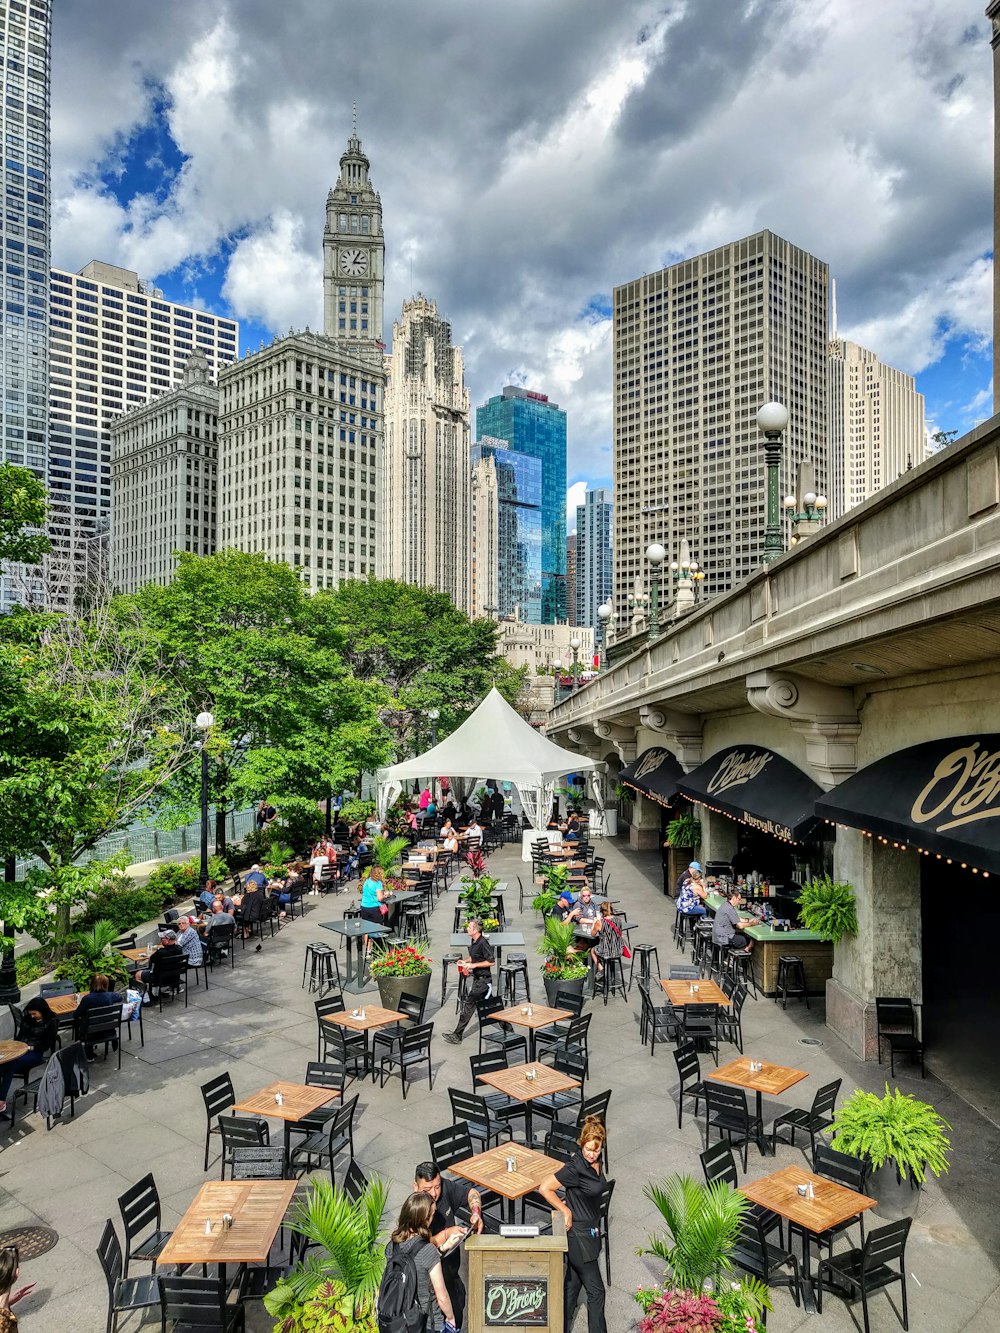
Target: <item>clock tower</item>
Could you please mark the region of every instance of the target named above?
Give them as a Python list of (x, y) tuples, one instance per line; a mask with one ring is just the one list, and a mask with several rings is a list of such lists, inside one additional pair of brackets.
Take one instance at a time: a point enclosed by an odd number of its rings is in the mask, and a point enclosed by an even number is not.
[(327, 337), (372, 347), (383, 339), (384, 243), (380, 197), (369, 181), (369, 161), (357, 137), (356, 115), (347, 148), (340, 160), (340, 178), (328, 194), (323, 242), (324, 256), (324, 332)]

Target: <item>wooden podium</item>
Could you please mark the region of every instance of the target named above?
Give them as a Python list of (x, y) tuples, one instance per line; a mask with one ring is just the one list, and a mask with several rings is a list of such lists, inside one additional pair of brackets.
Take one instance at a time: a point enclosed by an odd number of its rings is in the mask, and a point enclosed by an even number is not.
[(554, 1212), (552, 1234), (533, 1237), (508, 1238), (497, 1235), (470, 1235), (465, 1243), (469, 1267), (468, 1301), (466, 1315), (466, 1333), (486, 1333), (490, 1330), (505, 1329), (512, 1333), (563, 1333), (564, 1258), (567, 1246), (564, 1220), (561, 1213)]

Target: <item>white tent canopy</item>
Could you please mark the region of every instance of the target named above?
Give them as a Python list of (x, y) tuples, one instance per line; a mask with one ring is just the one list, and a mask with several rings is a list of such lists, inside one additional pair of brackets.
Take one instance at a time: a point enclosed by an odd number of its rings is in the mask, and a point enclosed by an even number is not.
[(587, 773), (593, 781), (605, 765), (558, 746), (530, 726), (504, 699), (495, 686), (486, 698), (456, 731), (424, 754), (378, 771), (379, 809), (383, 814), (407, 781), (435, 776), (454, 778), (495, 778), (515, 783), (533, 826), (541, 827), (548, 810), (554, 780), (574, 772)]

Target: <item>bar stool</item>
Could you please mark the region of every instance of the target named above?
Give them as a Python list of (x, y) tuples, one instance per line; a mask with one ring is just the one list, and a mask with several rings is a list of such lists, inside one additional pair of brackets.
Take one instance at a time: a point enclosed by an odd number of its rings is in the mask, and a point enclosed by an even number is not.
[(322, 995), (324, 990), (334, 986), (341, 988), (339, 964), (334, 946), (324, 942), (306, 944), (302, 986), (305, 987), (307, 972), (309, 980), (308, 988), (309, 992), (318, 989)]
[(743, 982), (756, 1000), (759, 995), (752, 964), (752, 955), (740, 950), (729, 954), (727, 961), (728, 969), (734, 980)]
[(516, 1003), (517, 980), (519, 976), (523, 976), (526, 998), (530, 1003), (530, 983), (527, 965), (527, 955), (519, 952), (507, 952), (506, 961), (498, 968), (498, 987), (501, 994), (512, 1004)]
[(805, 999), (808, 1009), (810, 1007), (802, 960), (798, 955), (784, 955), (779, 957), (775, 997), (777, 1003), (778, 993), (782, 995), (782, 1007), (785, 1009), (789, 995), (795, 998)]
[(607, 1006), (609, 995), (619, 991), (623, 999), (628, 1002), (628, 991), (625, 981), (623, 963), (621, 959), (602, 959), (603, 968), (602, 972), (598, 974), (595, 967), (594, 988), (593, 994), (595, 999), (599, 988), (602, 994), (605, 1007)]
[(459, 962), (464, 955), (459, 953), (449, 953), (443, 955), (441, 959), (442, 971), (441, 1007), (444, 1006), (448, 981), (448, 972), (451, 964)]
[(726, 967), (726, 962), (730, 949), (729, 944), (720, 944), (712, 939), (711, 944), (711, 960), (709, 968), (709, 976), (716, 975), (720, 983)]
[(410, 939), (426, 939), (428, 935), (427, 915), (424, 907), (410, 904), (406, 904), (403, 909), (404, 935)]
[(692, 953), (692, 962), (699, 966), (703, 972), (707, 969), (712, 947), (712, 923), (701, 921), (694, 927), (694, 943)]
[[(659, 974), (658, 950), (656, 946), (648, 944), (634, 944), (632, 948), (632, 956), (628, 981), (628, 990), (631, 990), (636, 961), (639, 960), (639, 980), (650, 986), (654, 975), (658, 980)], [(650, 962), (651, 956), (656, 956), (656, 969), (654, 974), (651, 969)]]

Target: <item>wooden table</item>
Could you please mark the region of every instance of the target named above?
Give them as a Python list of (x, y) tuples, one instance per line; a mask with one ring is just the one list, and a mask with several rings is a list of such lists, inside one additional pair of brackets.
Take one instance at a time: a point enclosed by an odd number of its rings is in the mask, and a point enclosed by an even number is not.
[(74, 1014), (82, 997), (78, 992), (64, 995), (45, 997), (52, 1012), (57, 1015), (64, 1016)]
[[(528, 1144), (533, 1143), (532, 1122), (532, 1100), (581, 1086), (579, 1080), (542, 1064), (530, 1062), (479, 1075), (477, 1081), (488, 1085), (516, 1100), (525, 1104), (525, 1137)], [(536, 1075), (531, 1080), (525, 1076), (530, 1070)]]
[[(815, 1235), (877, 1206), (878, 1201), (815, 1175), (801, 1167), (792, 1165), (753, 1182), (747, 1182), (740, 1189), (747, 1198), (793, 1222)], [(811, 1280), (810, 1244), (804, 1244), (803, 1299), (807, 1310), (815, 1313), (815, 1295)], [(799, 1197), (797, 1186), (813, 1184), (814, 1199)]]
[[(351, 918), (321, 924), (323, 929), (328, 929), (343, 936), (347, 945), (347, 962), (342, 991), (358, 994), (377, 988), (373, 981), (366, 985), (364, 980), (365, 966), (362, 941), (363, 936), (377, 936), (391, 933), (389, 927), (359, 918)], [(357, 946), (357, 962), (355, 967), (354, 950), (355, 942)]]
[[(284, 1146), (286, 1163), (289, 1155), (290, 1139), (289, 1126), (315, 1111), (341, 1095), (339, 1091), (319, 1086), (306, 1085), (279, 1080), (235, 1104), (231, 1110), (284, 1121)], [(275, 1098), (280, 1091), (283, 1104), (278, 1105)]]
[[(534, 1149), (512, 1144), (498, 1146), (469, 1158), (451, 1164), (447, 1170), (483, 1188), (491, 1189), (508, 1201), (507, 1215), (510, 1222), (514, 1221), (514, 1201), (536, 1190), (552, 1174), (565, 1164)], [(515, 1169), (509, 1172), (505, 1166), (508, 1156), (515, 1159)]]
[[(572, 1012), (547, 1006), (531, 1004), (514, 1006), (498, 1011), (490, 1016), (498, 1020), (526, 1028), (528, 1032), (528, 1042), (529, 1060), (533, 1063), (536, 1059), (536, 1042), (535, 1037), (537, 1029), (549, 1026), (561, 1020), (574, 1017)], [(527, 1008), (531, 1009), (531, 1014), (523, 1012)]]
[[(506, 947), (516, 948), (524, 946), (525, 942), (522, 932), (494, 931), (484, 932), (484, 936), (495, 950), (496, 960), (498, 968), (502, 961), (502, 949)], [(450, 942), (451, 948), (467, 948), (471, 941), (470, 937), (465, 931), (452, 933)]]
[[(211, 1181), (204, 1184), (177, 1225), (157, 1261), (165, 1265), (182, 1264), (217, 1264), (222, 1285), (226, 1286), (226, 1265), (232, 1263), (266, 1263), (272, 1245), (297, 1187), (297, 1181)], [(226, 1212), (233, 1217), (230, 1231), (223, 1231), (221, 1219)], [(211, 1234), (205, 1234), (206, 1219), (211, 1221)]]
[(707, 1079), (738, 1087), (753, 1090), (756, 1095), (756, 1114), (759, 1131), (757, 1141), (762, 1155), (766, 1154), (762, 1116), (762, 1092), (776, 1097), (808, 1076), (808, 1072), (763, 1061), (762, 1070), (750, 1071), (750, 1057), (742, 1056), (730, 1063), (715, 1070), (707, 1075)]
[(28, 1044), (15, 1040), (4, 1040), (0, 1042), (0, 1065), (14, 1060), (28, 1052), (31, 1048)]
[[(731, 1001), (714, 981), (704, 980), (691, 981), (684, 979), (660, 980), (661, 987), (672, 1005), (682, 1007), (688, 1004), (708, 1003), (730, 1007)], [(692, 985), (699, 987), (697, 992), (692, 994), (690, 989)]]
[[(389, 1009), (376, 1004), (364, 1004), (365, 1018), (356, 1017), (349, 1011), (326, 1014), (322, 1020), (347, 1030), (364, 1033), (366, 1038), (366, 1052), (368, 1048), (367, 1032), (380, 1029), (400, 1021), (409, 1022), (409, 1016), (402, 1012)], [(371, 1066), (373, 1081), (375, 1077), (374, 1060), (372, 1059)]]
[(121, 956), (137, 964), (148, 962), (158, 946), (129, 949), (123, 949), (119, 951)]

